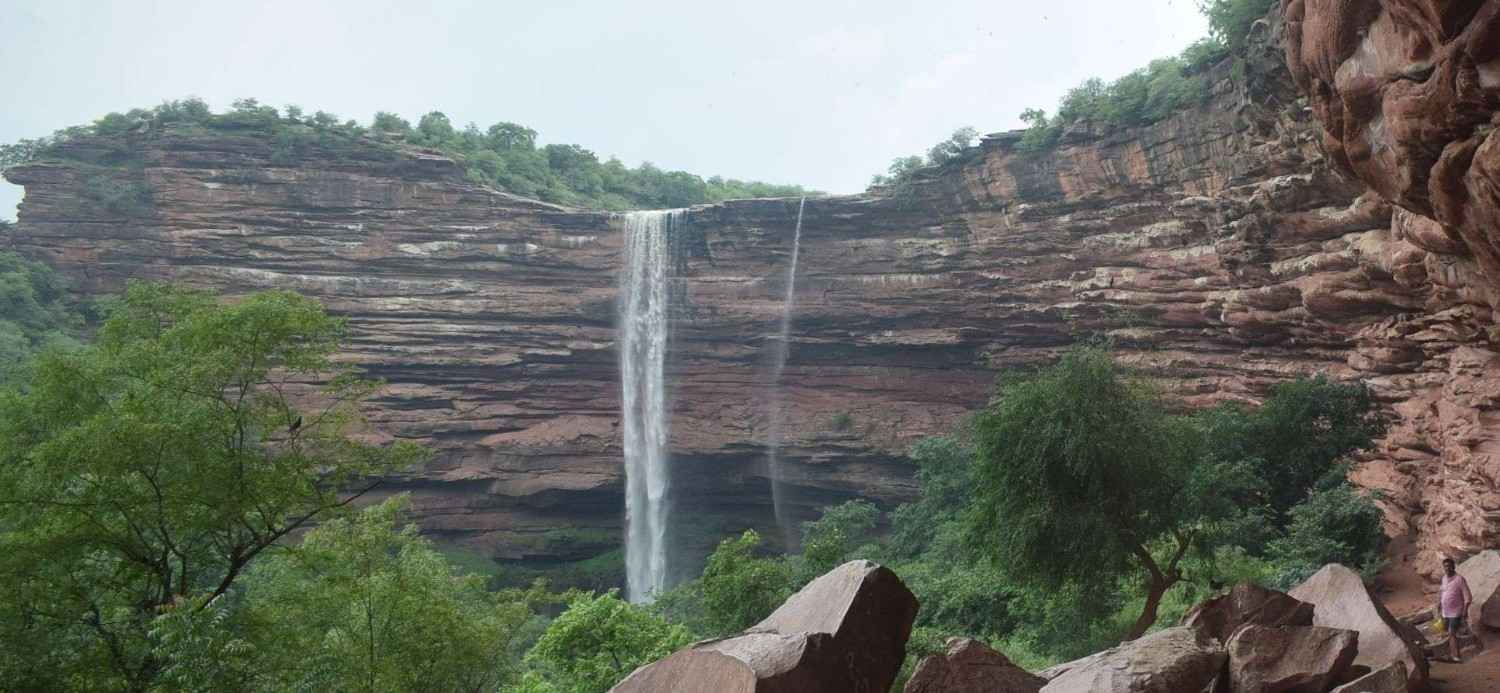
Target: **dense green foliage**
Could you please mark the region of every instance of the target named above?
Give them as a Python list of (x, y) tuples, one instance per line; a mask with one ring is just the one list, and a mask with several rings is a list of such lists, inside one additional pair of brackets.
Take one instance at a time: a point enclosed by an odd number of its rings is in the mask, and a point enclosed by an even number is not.
[(1085, 347), (1069, 352), (1058, 365), (1004, 383), (999, 400), (975, 419), (976, 463), (973, 468), (974, 498), (966, 517), (969, 543), (1022, 584), (1043, 589), (1072, 583), (1088, 593), (1107, 589), (1133, 574), (1144, 578), (1149, 593), (1142, 614), (1125, 638), (1135, 639), (1154, 623), (1160, 598), (1182, 578), (1181, 561), (1193, 547), (1203, 548), (1221, 514), (1233, 508), (1226, 498), (1241, 476), (1221, 465), (1202, 464), (1194, 429), (1182, 418), (1169, 415), (1159, 397), (1146, 386), (1125, 376), (1106, 350)]
[[(505, 121), (483, 129), (473, 124), (457, 128), (444, 113), (434, 111), (423, 116), (415, 126), (392, 113), (378, 112), (369, 127), (320, 111), (308, 115), (295, 105), (279, 109), (248, 99), (237, 100), (229, 111), (215, 115), (202, 100), (188, 99), (104, 116), (91, 125), (68, 128), (46, 138), (0, 146), (0, 169), (33, 160), (63, 157), (100, 167), (127, 168), (140, 165), (131, 138), (156, 136), (168, 130), (185, 131), (199, 129), (257, 135), (269, 141), (271, 163), (292, 166), (311, 154), (377, 158), (389, 155), (393, 145), (404, 144), (437, 149), (460, 160), (471, 180), (519, 195), (567, 205), (615, 210), (687, 206), (736, 198), (797, 196), (807, 193), (802, 187), (713, 177), (706, 179), (684, 171), (666, 171), (646, 162), (632, 169), (615, 159), (602, 161), (592, 152), (575, 144), (539, 144), (536, 130)], [(86, 188), (94, 202), (118, 214), (138, 214), (150, 208), (149, 191), (137, 181), (121, 180), (103, 168)], [(100, 136), (87, 147), (66, 146), (92, 135)]]
[(1207, 65), (1196, 61), (1208, 60), (1215, 52), (1210, 44), (1197, 43), (1186, 50), (1182, 56), (1159, 59), (1112, 82), (1093, 78), (1068, 91), (1060, 102), (1056, 115), (1050, 117), (1040, 109), (1028, 109), (1020, 117), (1028, 126), (1019, 146), (1032, 151), (1049, 148), (1057, 143), (1066, 128), (1077, 123), (1089, 123), (1124, 127), (1147, 124), (1163, 119), (1186, 107), (1204, 102), (1209, 94), (1209, 82), (1203, 71)]
[(1076, 124), (1087, 123), (1109, 127), (1126, 127), (1153, 123), (1208, 99), (1210, 89), (1206, 70), (1227, 57), (1243, 55), (1251, 25), (1269, 11), (1275, 0), (1199, 0), (1198, 7), (1209, 21), (1210, 35), (1190, 45), (1178, 56), (1159, 59), (1109, 83), (1095, 77), (1068, 91), (1060, 101), (1056, 114), (1051, 116), (1041, 109), (1027, 109), (1020, 116), (1027, 127), (1020, 144), (1024, 151), (1041, 151), (1055, 146), (1067, 128)]
[(876, 174), (870, 182), (870, 188), (885, 188), (893, 197), (907, 197), (912, 193), (911, 186), (916, 176), (924, 170), (931, 170), (962, 159), (978, 137), (978, 132), (975, 128), (966, 126), (956, 130), (946, 139), (937, 143), (929, 149), (925, 156), (906, 156), (893, 160), (885, 174)]
[(352, 519), (336, 518), (309, 532), (296, 548), (282, 547), (248, 571), (243, 592), (199, 610), (197, 600), (180, 601), (156, 619), (152, 632), (164, 654), (163, 683), (180, 689), (226, 691), (303, 690), (482, 691), (518, 680), (522, 646), (536, 637), (535, 618), (524, 595), (486, 592), (481, 577), (458, 574), (411, 526), (397, 527), (406, 499), (401, 496), (365, 510)]
[(75, 347), (85, 321), (84, 313), (70, 297), (66, 281), (45, 264), (26, 260), (12, 251), (0, 252), (0, 387), (20, 377), (34, 355), (49, 349), (65, 349)]
[[(0, 603), (0, 679), (31, 689), (149, 688), (162, 673), (165, 661), (150, 633), (153, 617), (185, 599), (209, 600), (229, 594), (256, 556), (302, 526), (343, 506), (363, 488), (358, 481), (411, 463), (418, 452), (404, 445), (376, 448), (354, 442), (347, 435), (358, 421), (354, 405), (373, 385), (343, 374), (331, 360), (345, 327), (314, 302), (286, 292), (268, 292), (225, 307), (203, 294), (160, 285), (132, 284), (88, 347), (44, 352), (16, 389), (0, 395), (0, 570), (5, 585)], [(320, 409), (303, 409), (283, 395), (288, 380), (313, 374), (333, 376)]]
[(1218, 586), (1241, 581), (1284, 587), (1330, 561), (1369, 571), (1380, 565), (1380, 514), (1373, 502), (1343, 481), (1344, 458), (1368, 446), (1382, 428), (1367, 390), (1313, 378), (1276, 386), (1260, 408), (1229, 405), (1187, 415), (1168, 408), (1151, 386), (1115, 365), (1102, 347), (1080, 347), (1049, 368), (1003, 376), (998, 397), (970, 423), (951, 435), (925, 439), (911, 450), (922, 494), (888, 513), (889, 531), (879, 535), (880, 511), (859, 500), (826, 509), (822, 519), (804, 524), (801, 555), (777, 556), (760, 552), (753, 532), (721, 543), (703, 576), (661, 596), (654, 609), (703, 638), (733, 632), (764, 618), (786, 595), (838, 563), (856, 558), (874, 559), (896, 570), (921, 603), (905, 673), (922, 653), (940, 649), (945, 636), (967, 635), (988, 641), (1030, 669), (1097, 651), (1158, 621), (1174, 621)]
[[(1173, 620), (1220, 585), (1243, 580), (1284, 587), (1330, 561), (1369, 571), (1380, 564), (1380, 510), (1346, 481), (1346, 460), (1383, 432), (1369, 391), (1316, 378), (1276, 385), (1260, 407), (1226, 404), (1191, 414), (1175, 410), (1145, 381), (1117, 365), (1103, 346), (1080, 346), (1046, 369), (1004, 374), (992, 403), (953, 434), (923, 440), (911, 450), (921, 495), (887, 513), (862, 500), (834, 506), (803, 526), (799, 555), (769, 554), (753, 530), (720, 541), (700, 576), (664, 594), (650, 607), (627, 604), (609, 588), (554, 594), (543, 585), (496, 591), (507, 580), (462, 569), (402, 521), (402, 497), (352, 513), (348, 503), (374, 485), (368, 480), (421, 458), (409, 447), (374, 448), (358, 442), (356, 403), (375, 386), (340, 370), (332, 359), (345, 328), (315, 303), (284, 291), (257, 294), (233, 303), (171, 286), (135, 283), (108, 311), (93, 345), (46, 349), (0, 399), (0, 658), (0, 680), (36, 690), (401, 690), (590, 693), (603, 692), (631, 671), (700, 638), (735, 633), (761, 620), (801, 586), (847, 559), (879, 560), (900, 574), (921, 601), (904, 671), (951, 635), (978, 636), (1030, 669), (1102, 648), (1162, 620)], [(11, 315), (36, 329), (59, 329), (60, 291), (40, 268), (19, 264), (0, 277)], [(287, 383), (329, 381), (317, 410), (283, 396)], [(561, 529), (537, 539), (551, 546), (594, 546), (598, 533)], [(495, 564), (459, 553), (459, 561), (490, 574)]]
[(667, 655), (691, 642), (692, 638), (684, 626), (670, 624), (652, 612), (619, 599), (614, 590), (603, 594), (580, 595), (571, 600), (567, 610), (551, 623), (526, 657), (526, 663), (534, 667), (519, 689), (528, 693), (551, 691), (559, 693), (602, 693), (636, 668)]
[(1266, 16), (1278, 0), (1198, 0), (1199, 9), (1209, 21), (1210, 39), (1222, 46), (1230, 53), (1237, 54), (1243, 52), (1245, 41), (1255, 21)]

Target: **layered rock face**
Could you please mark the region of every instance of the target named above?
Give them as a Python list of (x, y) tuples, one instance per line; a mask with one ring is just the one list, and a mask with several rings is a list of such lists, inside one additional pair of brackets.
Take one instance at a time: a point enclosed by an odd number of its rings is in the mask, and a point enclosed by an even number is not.
[[(1357, 473), (1357, 482), (1383, 490), (1392, 534), (1413, 533), (1428, 551), (1469, 551), (1500, 537), (1500, 503), (1493, 464), (1500, 363), (1489, 341), (1491, 284), (1460, 236), (1387, 202), (1325, 158), (1313, 110), (1305, 107), (1284, 64), (1281, 20), (1260, 23), (1246, 69), (1218, 68), (1205, 104), (1147, 127), (1106, 131), (1077, 128), (1049, 153), (1022, 152), (1015, 135), (990, 136), (979, 150), (898, 194), (819, 198), (806, 202), (788, 358), (781, 383), (768, 383), (798, 200), (738, 201), (692, 209), (674, 280), (673, 338), (668, 359), (674, 487), (678, 543), (690, 554), (747, 525), (775, 539), (766, 458), (769, 388), (781, 387), (785, 495), (797, 520), (851, 496), (898, 503), (916, 491), (905, 452), (919, 437), (946, 431), (988, 400), (997, 371), (1045, 362), (1082, 337), (1109, 335), (1126, 358), (1192, 406), (1227, 398), (1254, 400), (1272, 383), (1317, 372), (1367, 381), (1391, 408), (1398, 425)], [(264, 136), (170, 130), (131, 134), (126, 142), (142, 164), (131, 173), (62, 162), (31, 164), (6, 173), (28, 190), (10, 246), (56, 265), (89, 291), (115, 291), (129, 277), (172, 278), (234, 294), (278, 286), (309, 294), (352, 321), (348, 360), (390, 383), (368, 412), (376, 433), (424, 442), (438, 454), (428, 467), (392, 481), (388, 490), (411, 490), (419, 522), (433, 534), (501, 559), (540, 562), (583, 558), (618, 547), (623, 492), (614, 320), (621, 233), (610, 217), (507, 196), (467, 182), (454, 161), (410, 149), (305, 150), (288, 162)], [(150, 205), (125, 214), (93, 202), (101, 177), (149, 189)], [(1307, 34), (1306, 9), (1287, 27)], [(679, 574), (697, 571), (691, 560), (678, 560)]]
[[(1439, 553), (1463, 557), (1495, 544), (1500, 498), (1495, 491), (1500, 469), (1496, 431), (1496, 363), (1491, 330), (1500, 295), (1500, 141), (1493, 133), (1500, 104), (1500, 1), (1434, 2), (1427, 0), (1281, 0), (1287, 27), (1285, 51), (1290, 72), (1322, 124), (1322, 141), (1332, 163), (1399, 207), (1389, 234), (1408, 264), (1420, 263), (1425, 271), (1410, 276), (1446, 290), (1427, 291), (1424, 312), (1428, 317), (1472, 310), (1472, 318), (1450, 322), (1455, 348), (1438, 351), (1423, 343), (1417, 371), (1448, 374), (1448, 382), (1416, 392), (1396, 406), (1404, 424), (1391, 437), (1385, 450), (1397, 466), (1415, 464), (1415, 473), (1406, 473), (1402, 498), (1418, 531), (1430, 540), (1420, 545), (1421, 565), (1429, 578), (1437, 575)], [(1407, 341), (1422, 342), (1414, 331)]]

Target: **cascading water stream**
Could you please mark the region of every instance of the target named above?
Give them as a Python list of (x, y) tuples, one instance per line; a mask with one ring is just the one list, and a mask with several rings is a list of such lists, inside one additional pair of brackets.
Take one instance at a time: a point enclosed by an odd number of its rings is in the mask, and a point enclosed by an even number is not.
[(668, 554), (666, 544), (668, 512), (667, 495), (670, 484), (668, 468), (665, 369), (669, 323), (669, 273), (671, 265), (670, 232), (681, 220), (685, 210), (631, 212), (624, 215), (624, 264), (619, 287), (618, 341), (622, 387), (622, 410), (626, 480), (626, 536), (627, 599), (639, 603), (648, 601), (666, 588)]
[(785, 547), (788, 552), (795, 550), (799, 538), (790, 516), (785, 497), (785, 484), (779, 451), (783, 439), (784, 403), (781, 386), (781, 381), (789, 351), (789, 333), (795, 306), (795, 284), (800, 248), (800, 236), (806, 198), (802, 197), (799, 202), (789, 266), (787, 272), (779, 333), (773, 351), (768, 395), (769, 417), (767, 448), (767, 462), (770, 479), (775, 519), (784, 536)]

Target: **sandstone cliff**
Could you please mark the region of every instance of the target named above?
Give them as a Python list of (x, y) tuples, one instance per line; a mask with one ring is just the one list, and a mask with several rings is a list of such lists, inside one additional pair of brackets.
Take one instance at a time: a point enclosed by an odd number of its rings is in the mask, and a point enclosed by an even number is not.
[[(917, 438), (945, 430), (987, 400), (997, 370), (1045, 361), (1081, 336), (1110, 334), (1130, 359), (1192, 405), (1228, 398), (1254, 400), (1271, 382), (1318, 372), (1368, 381), (1398, 422), (1355, 479), (1383, 492), (1392, 534), (1413, 534), (1425, 551), (1471, 552), (1500, 538), (1496, 403), (1500, 393), (1489, 285), (1460, 228), (1391, 207), (1386, 198), (1423, 213), (1394, 191), (1340, 174), (1349, 155), (1322, 144), (1315, 115), (1329, 110), (1316, 95), (1310, 108), (1294, 88), (1307, 70), (1283, 62), (1284, 24), (1276, 16), (1260, 24), (1246, 67), (1220, 66), (1208, 102), (1151, 126), (1120, 130), (1076, 129), (1046, 154), (1020, 151), (1015, 134), (993, 135), (965, 159), (918, 181), (911, 195), (819, 198), (807, 201), (785, 388), (785, 464), (797, 517), (851, 496), (898, 502), (915, 490), (904, 452)], [(380, 434), (421, 441), (439, 453), (432, 464), (388, 485), (411, 493), (426, 531), (504, 560), (540, 563), (585, 558), (617, 548), (623, 507), (613, 318), (620, 235), (608, 215), (558, 208), (466, 183), (459, 166), (430, 152), (384, 147), (304, 151), (286, 162), (264, 137), (169, 130), (133, 133), (126, 143), (140, 165), (106, 173), (64, 161), (34, 163), (6, 173), (27, 190), (16, 232), (4, 243), (57, 265), (88, 291), (113, 291), (128, 277), (170, 277), (232, 293), (272, 287), (296, 288), (352, 319), (354, 337), (346, 358), (391, 383), (369, 413)], [(692, 240), (676, 279), (678, 302), (670, 362), (674, 491), (683, 543), (698, 552), (730, 530), (753, 524), (774, 539), (764, 444), (768, 437), (765, 396), (798, 200), (735, 201), (691, 210)], [(149, 204), (125, 211), (89, 201), (101, 175), (149, 190)], [(1305, 15), (1291, 9), (1293, 35), (1306, 34)]]

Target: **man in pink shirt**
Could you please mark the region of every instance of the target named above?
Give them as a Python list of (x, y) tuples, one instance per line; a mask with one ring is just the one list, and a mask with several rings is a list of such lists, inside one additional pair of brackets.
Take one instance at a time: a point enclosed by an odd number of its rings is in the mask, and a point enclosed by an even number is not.
[(1456, 663), (1460, 661), (1459, 628), (1464, 628), (1475, 640), (1481, 650), (1485, 647), (1477, 632), (1468, 625), (1466, 617), (1473, 600), (1472, 594), (1465, 578), (1457, 573), (1455, 560), (1446, 557), (1442, 562), (1444, 574), (1439, 591), (1438, 611), (1443, 620), (1449, 639), (1451, 657), (1449, 661)]

